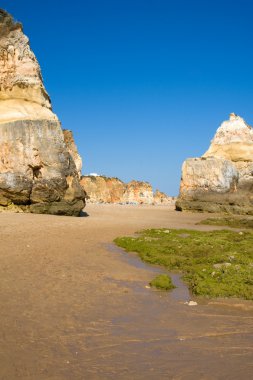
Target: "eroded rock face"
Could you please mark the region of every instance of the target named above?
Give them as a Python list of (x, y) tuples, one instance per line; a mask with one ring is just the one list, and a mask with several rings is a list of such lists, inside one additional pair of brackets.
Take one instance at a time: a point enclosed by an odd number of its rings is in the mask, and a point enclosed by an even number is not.
[(152, 187), (148, 182), (132, 181), (128, 183), (123, 182), (117, 178), (113, 178), (102, 176), (91, 176), (83, 176), (80, 181), (81, 185), (86, 192), (88, 197), (88, 202), (93, 203), (110, 203), (133, 204), (149, 204), (166, 205), (171, 204), (174, 202), (172, 198), (163, 193), (162, 193), (157, 190), (155, 194), (153, 192)]
[(76, 168), (80, 179), (81, 176), (82, 164), (82, 159), (78, 152), (77, 146), (76, 146), (73, 135), (72, 131), (68, 130), (63, 130), (64, 137), (64, 141), (68, 150), (68, 151), (72, 157), (75, 163)]
[(156, 190), (154, 194), (154, 204), (157, 205), (171, 205), (175, 204), (175, 197), (168, 196), (168, 195), (158, 190)]
[(4, 11), (0, 9), (0, 207), (8, 209), (22, 210), (29, 212), (71, 215), (79, 215), (85, 203), (85, 194), (79, 183), (78, 172), (74, 160), (66, 146), (60, 123), (56, 115), (52, 112), (50, 100), (43, 84), (39, 64), (30, 48), (28, 38), (24, 35), (20, 24), (14, 22), (11, 16)]
[(229, 120), (222, 123), (218, 129), (208, 151), (200, 158), (188, 159), (184, 162), (182, 170), (182, 176), (180, 188), (180, 195), (176, 204), (177, 209), (182, 210), (193, 210), (215, 212), (230, 212), (240, 214), (253, 214), (253, 129), (240, 117), (232, 113)]
[(132, 180), (134, 181), (129, 182), (126, 187), (126, 190), (123, 196), (123, 203), (144, 204), (153, 204), (154, 202), (152, 186), (147, 182), (138, 181)]
[(83, 176), (80, 181), (82, 187), (87, 194), (87, 202), (92, 203), (121, 203), (123, 195), (125, 191), (125, 185), (122, 181), (117, 178), (113, 178), (102, 176)]
[(29, 45), (29, 39), (24, 35), (21, 24), (14, 22), (11, 15), (0, 9), (0, 102), (0, 122), (8, 122), (18, 120), (43, 119), (58, 120), (55, 114), (53, 114), (50, 100), (42, 81), (41, 71), (37, 60)]
[(210, 147), (203, 157), (220, 157), (224, 158), (233, 162), (253, 162), (253, 131), (252, 127), (245, 122), (243, 118), (232, 113), (228, 121), (224, 121), (218, 129), (211, 143)]

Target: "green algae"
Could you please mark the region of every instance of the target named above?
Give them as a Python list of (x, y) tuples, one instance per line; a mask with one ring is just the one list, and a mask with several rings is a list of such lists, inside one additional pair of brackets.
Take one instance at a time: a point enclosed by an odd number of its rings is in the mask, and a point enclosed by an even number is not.
[(205, 231), (166, 229), (148, 229), (140, 232), (137, 237), (122, 237), (115, 239), (115, 244), (129, 252), (137, 252), (140, 258), (147, 263), (159, 265), (170, 271), (175, 271), (183, 273), (183, 279), (188, 285), (191, 292), (197, 296), (203, 296), (212, 298), (225, 297), (233, 297), (251, 300), (253, 299), (253, 233), (249, 231), (245, 232), (237, 232), (228, 230), (212, 231)]

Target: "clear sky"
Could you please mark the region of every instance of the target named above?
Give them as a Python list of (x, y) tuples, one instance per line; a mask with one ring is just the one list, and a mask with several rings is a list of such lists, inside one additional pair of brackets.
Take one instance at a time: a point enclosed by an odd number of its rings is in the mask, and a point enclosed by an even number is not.
[(12, 0), (2, 0), (0, 6), (13, 14), (15, 18), (22, 23), (41, 66), (45, 85), (51, 97), (54, 110), (62, 122), (64, 128), (72, 130), (84, 163), (83, 173), (95, 172), (120, 178), (125, 181), (133, 179), (149, 181), (154, 187), (173, 195), (178, 194), (181, 166), (185, 158), (199, 156), (205, 152), (219, 124), (228, 117), (230, 112), (234, 112), (245, 118), (249, 124), (253, 125), (253, 0), (247, 0), (82, 0)]

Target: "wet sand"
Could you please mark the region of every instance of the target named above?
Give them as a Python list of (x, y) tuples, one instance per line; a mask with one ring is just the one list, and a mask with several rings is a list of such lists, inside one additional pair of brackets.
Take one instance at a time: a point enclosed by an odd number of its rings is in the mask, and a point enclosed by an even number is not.
[(85, 210), (90, 216), (78, 218), (25, 214), (0, 214), (0, 229), (1, 233), (0, 258), (1, 283), (0, 292), (1, 307), (0, 312), (0, 380), (24, 379), (45, 380), (76, 379), (176, 379), (251, 379), (253, 371), (253, 303), (233, 300), (202, 302), (193, 308), (183, 303), (190, 297), (184, 287), (169, 294), (155, 291), (145, 287), (159, 269), (141, 263), (133, 256), (114, 248), (111, 243), (116, 236), (131, 234), (143, 228), (153, 227), (210, 229), (210, 226), (195, 226), (205, 215), (175, 212), (170, 207), (103, 205), (88, 205)]

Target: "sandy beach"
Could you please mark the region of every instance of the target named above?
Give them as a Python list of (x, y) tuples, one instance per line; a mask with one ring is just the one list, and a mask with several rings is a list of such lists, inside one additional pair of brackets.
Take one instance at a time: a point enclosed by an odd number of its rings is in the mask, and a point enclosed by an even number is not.
[(87, 216), (79, 218), (29, 214), (1, 213), (0, 218), (1, 244), (0, 253), (1, 282), (0, 295), (1, 304), (0, 315), (1, 362), (0, 380), (29, 379), (39, 380), (100, 379), (250, 379), (253, 371), (253, 303), (235, 300), (213, 301), (198, 301), (198, 306), (190, 307), (185, 303), (190, 297), (184, 285), (170, 293), (162, 293), (145, 287), (159, 269), (141, 263), (138, 258), (123, 252), (113, 246), (112, 241), (118, 236), (132, 234), (140, 229), (152, 227), (211, 229), (207, 226), (196, 226), (195, 223), (205, 218), (205, 214), (196, 214), (175, 212), (172, 207), (103, 205), (86, 205)]

